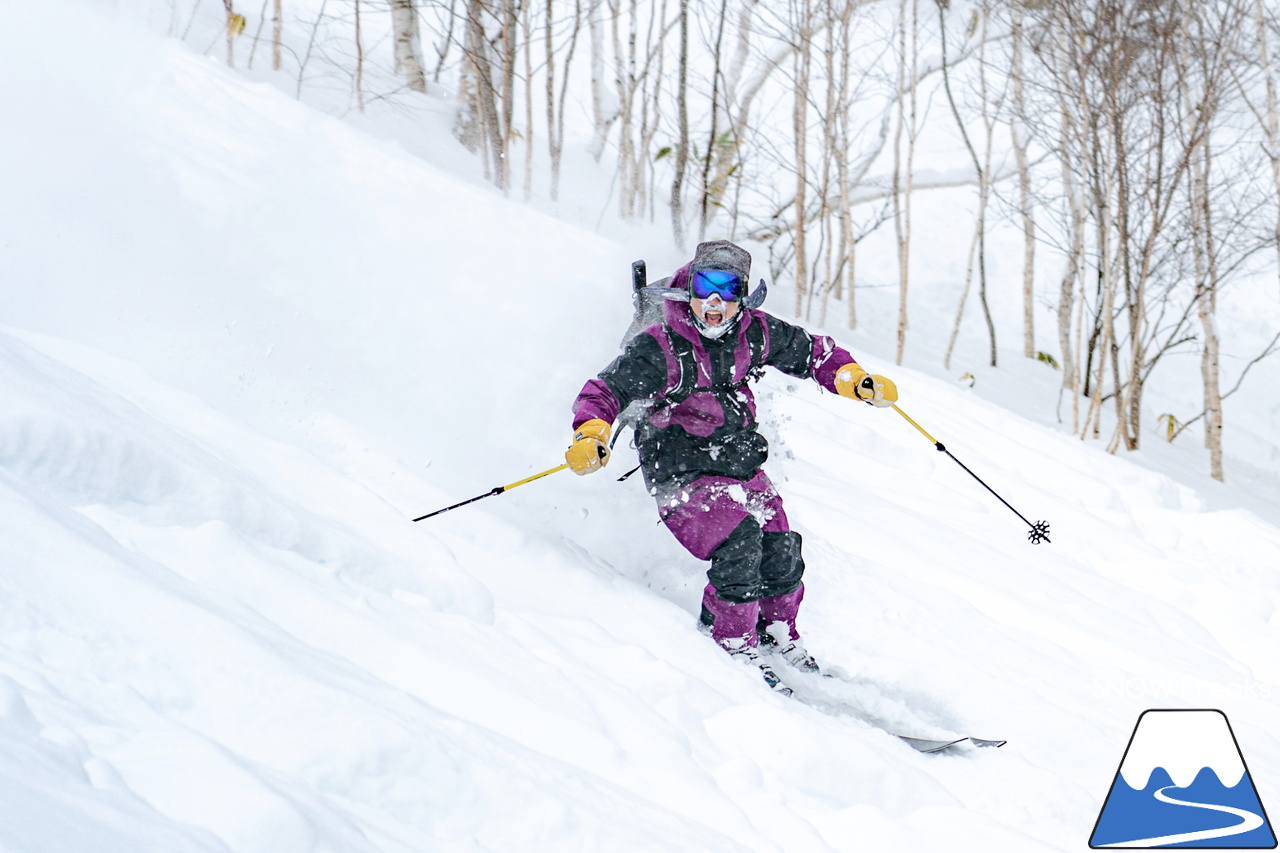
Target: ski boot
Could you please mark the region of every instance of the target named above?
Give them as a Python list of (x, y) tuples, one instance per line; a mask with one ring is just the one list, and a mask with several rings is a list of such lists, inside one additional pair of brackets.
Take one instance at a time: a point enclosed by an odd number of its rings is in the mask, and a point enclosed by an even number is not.
[(757, 633), (760, 652), (774, 656), (781, 657), (787, 664), (803, 673), (817, 675), (821, 674), (820, 668), (813, 656), (809, 654), (799, 638), (791, 639), (791, 627), (785, 622), (767, 623), (762, 615), (757, 624)]
[(735, 659), (751, 665), (758, 668), (767, 686), (772, 690), (785, 696), (791, 696), (793, 691), (783, 683), (780, 677), (757, 647), (749, 645), (743, 640), (739, 638), (721, 641), (720, 645)]

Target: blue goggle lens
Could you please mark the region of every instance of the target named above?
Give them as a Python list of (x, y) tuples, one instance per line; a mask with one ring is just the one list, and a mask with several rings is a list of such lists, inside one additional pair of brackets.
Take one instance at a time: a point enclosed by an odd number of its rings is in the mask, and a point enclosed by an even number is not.
[(707, 299), (717, 293), (724, 301), (739, 301), (746, 289), (746, 283), (744, 279), (735, 273), (718, 270), (701, 270), (694, 273), (692, 277), (692, 294), (694, 298)]

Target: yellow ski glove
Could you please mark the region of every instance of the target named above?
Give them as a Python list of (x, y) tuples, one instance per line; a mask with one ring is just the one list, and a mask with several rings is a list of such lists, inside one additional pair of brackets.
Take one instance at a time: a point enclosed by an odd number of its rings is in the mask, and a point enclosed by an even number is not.
[(896, 385), (885, 376), (868, 374), (858, 363), (851, 363), (837, 370), (835, 381), (837, 392), (843, 396), (868, 402), (877, 407), (887, 407), (892, 405), (899, 399)]
[(608, 445), (611, 429), (609, 424), (599, 419), (592, 419), (581, 424), (575, 432), (573, 444), (565, 452), (566, 462), (576, 474), (583, 476), (607, 465), (610, 453)]

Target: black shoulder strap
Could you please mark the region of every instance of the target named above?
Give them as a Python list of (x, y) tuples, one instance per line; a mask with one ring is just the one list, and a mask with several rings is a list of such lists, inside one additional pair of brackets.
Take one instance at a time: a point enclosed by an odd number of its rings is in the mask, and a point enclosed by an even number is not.
[(676, 385), (670, 388), (662, 395), (667, 405), (677, 405), (697, 390), (722, 391), (729, 390), (734, 391), (762, 377), (767, 356), (764, 324), (758, 320), (747, 327), (746, 336), (750, 353), (748, 370), (742, 379), (723, 387), (699, 387), (697, 381), (697, 363), (693, 344), (668, 326), (664, 328), (679, 369)]
[(757, 317), (747, 328), (746, 334), (750, 351), (750, 360), (747, 375), (743, 380), (743, 384), (748, 381), (759, 379), (763, 374), (765, 362), (767, 358), (764, 320)]
[(763, 375), (765, 361), (767, 357), (765, 328), (762, 321), (757, 320), (747, 327), (746, 336), (750, 352), (748, 371), (742, 379), (724, 386), (703, 387), (698, 385), (698, 367), (693, 344), (668, 326), (664, 327), (670, 347), (678, 365), (678, 376), (675, 385), (667, 389), (661, 396), (658, 407), (666, 408), (678, 405), (696, 391), (709, 391), (714, 393), (735, 392)]
[(691, 395), (697, 387), (697, 363), (693, 344), (666, 325), (665, 329), (671, 349), (678, 365), (678, 374), (676, 385), (668, 390), (662, 395), (668, 405), (677, 405)]
[(758, 320), (749, 324), (746, 329), (746, 336), (749, 349), (749, 357), (748, 368), (743, 378), (728, 385), (726, 390), (736, 391), (751, 382), (759, 379), (763, 376), (765, 362), (767, 355), (765, 344), (765, 332), (763, 321)]

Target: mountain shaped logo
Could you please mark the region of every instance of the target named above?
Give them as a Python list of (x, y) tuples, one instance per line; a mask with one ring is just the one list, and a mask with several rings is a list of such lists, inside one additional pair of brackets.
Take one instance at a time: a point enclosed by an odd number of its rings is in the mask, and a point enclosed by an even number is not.
[(1090, 848), (1203, 848), (1276, 849), (1277, 842), (1226, 715), (1217, 710), (1154, 710), (1146, 710), (1139, 718), (1090, 839)]

